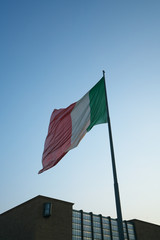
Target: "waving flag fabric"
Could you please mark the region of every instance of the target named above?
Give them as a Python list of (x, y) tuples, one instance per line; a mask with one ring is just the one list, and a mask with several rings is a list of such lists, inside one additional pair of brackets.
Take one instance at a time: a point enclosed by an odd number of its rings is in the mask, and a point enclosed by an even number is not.
[(103, 77), (93, 88), (78, 101), (70, 105), (69, 107), (61, 109), (55, 109), (52, 113), (48, 130), (48, 134), (46, 138), (42, 160), (43, 169), (38, 172), (41, 173), (46, 170), (56, 165), (69, 150), (76, 147), (87, 132), (91, 130), (93, 126), (99, 124), (107, 122), (106, 97), (105, 86), (105, 82)]

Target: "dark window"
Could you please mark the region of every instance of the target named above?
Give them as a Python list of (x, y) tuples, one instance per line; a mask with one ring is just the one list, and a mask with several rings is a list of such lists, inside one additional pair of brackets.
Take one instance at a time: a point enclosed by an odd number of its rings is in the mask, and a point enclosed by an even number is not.
[(51, 216), (52, 206), (52, 204), (50, 203), (44, 203), (44, 208), (43, 215), (44, 217), (48, 217)]

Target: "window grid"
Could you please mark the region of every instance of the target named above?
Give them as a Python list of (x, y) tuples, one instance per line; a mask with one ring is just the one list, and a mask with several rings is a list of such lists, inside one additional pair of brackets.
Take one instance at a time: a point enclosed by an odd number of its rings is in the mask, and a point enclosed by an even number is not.
[[(95, 215), (97, 214), (82, 212), (84, 211), (73, 210), (72, 217), (72, 240), (119, 240), (118, 231), (118, 226), (117, 221), (116, 219), (112, 219), (109, 217), (104, 217), (100, 215)], [(136, 240), (135, 235), (133, 223), (125, 221), (123, 223), (124, 234), (125, 240)]]

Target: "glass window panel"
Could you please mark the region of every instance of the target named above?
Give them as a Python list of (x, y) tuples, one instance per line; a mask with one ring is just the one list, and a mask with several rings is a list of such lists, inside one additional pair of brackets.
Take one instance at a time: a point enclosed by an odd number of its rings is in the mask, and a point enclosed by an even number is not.
[(108, 235), (110, 235), (110, 230), (104, 229), (103, 230), (103, 234)]
[(104, 217), (102, 217), (102, 222), (105, 223), (109, 224), (109, 219)]
[(127, 233), (124, 233), (124, 236), (126, 240), (127, 238)]
[(100, 216), (93, 215), (93, 221), (98, 222), (100, 222)]
[(72, 236), (72, 240), (81, 240), (81, 237), (79, 236)]
[(129, 240), (135, 240), (135, 236), (133, 235), (129, 235)]
[(86, 231), (91, 231), (91, 226), (85, 225), (83, 225), (83, 230)]
[(123, 230), (125, 234), (126, 232), (126, 227), (123, 227)]
[(72, 212), (72, 216), (75, 217), (81, 217), (81, 212), (79, 211), (73, 210)]
[(94, 240), (102, 239), (101, 234), (95, 233), (94, 236)]
[(75, 229), (81, 229), (81, 224), (72, 223), (72, 228)]
[(118, 236), (118, 232), (116, 231), (112, 231), (112, 235), (115, 236), (119, 237)]
[(93, 229), (94, 233), (100, 233), (101, 235), (101, 228), (94, 227)]
[(134, 229), (133, 225), (128, 223), (127, 224), (128, 229)]
[(73, 218), (72, 221), (74, 223), (78, 223), (76, 224), (81, 223), (81, 219), (79, 218)]
[(111, 240), (111, 237), (107, 235), (104, 235), (104, 240)]
[(110, 229), (110, 226), (107, 224), (103, 223), (103, 228), (106, 229)]
[(91, 225), (91, 221), (89, 220), (83, 219), (83, 224), (86, 225)]
[(44, 203), (44, 210), (43, 215), (44, 217), (48, 217), (51, 216), (52, 209), (52, 205), (49, 201), (48, 203)]
[(84, 237), (92, 238), (90, 237), (92, 237), (92, 233), (90, 232), (83, 232)]
[(134, 234), (134, 230), (132, 229), (128, 229), (129, 234), (135, 235)]
[(117, 220), (113, 220), (112, 218), (111, 223), (112, 225), (116, 225), (117, 226), (118, 225)]
[(81, 231), (80, 230), (72, 229), (72, 234), (76, 236), (81, 236)]
[(113, 240), (119, 240), (119, 237), (114, 237), (113, 235)]
[(118, 231), (118, 226), (116, 226), (112, 225), (112, 231)]
[(96, 227), (101, 227), (101, 226), (100, 222), (93, 222), (93, 226)]
[(90, 220), (91, 218), (90, 214), (84, 213), (83, 214), (83, 219)]

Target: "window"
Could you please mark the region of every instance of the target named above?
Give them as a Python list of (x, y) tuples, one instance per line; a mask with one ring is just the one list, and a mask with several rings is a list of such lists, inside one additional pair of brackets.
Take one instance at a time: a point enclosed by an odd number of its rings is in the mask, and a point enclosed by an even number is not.
[[(78, 211), (77, 210), (73, 210), (72, 221), (72, 240), (82, 240), (82, 236), (83, 236), (83, 240), (93, 240), (91, 239), (98, 240), (102, 240), (100, 239), (107, 240), (119, 240), (118, 227), (117, 219), (113, 219), (109, 217), (104, 217), (101, 215), (95, 215), (97, 214), (83, 212), (82, 210)], [(123, 223), (123, 227), (125, 240), (135, 240), (135, 238), (134, 225), (130, 222), (124, 221)]]
[(48, 217), (51, 216), (52, 206), (52, 204), (50, 203), (44, 203), (44, 208), (43, 215), (44, 217)]
[(109, 224), (109, 219), (105, 217), (102, 217), (102, 220), (103, 224)]

